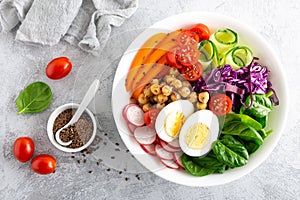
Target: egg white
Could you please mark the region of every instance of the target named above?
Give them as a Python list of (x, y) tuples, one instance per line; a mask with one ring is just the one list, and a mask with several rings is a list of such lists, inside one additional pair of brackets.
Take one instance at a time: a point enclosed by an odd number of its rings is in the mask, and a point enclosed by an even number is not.
[[(186, 121), (183, 125), (180, 132), (179, 137), (179, 143), (181, 148), (183, 152), (190, 156), (197, 157), (202, 156), (208, 153), (212, 148), (212, 143), (218, 139), (219, 133), (219, 122), (217, 116), (213, 114), (210, 110), (201, 110), (192, 114)], [(202, 123), (209, 127), (209, 132), (203, 147), (200, 149), (192, 149), (186, 144), (185, 140), (185, 136), (188, 132), (188, 129), (196, 123)]]
[(186, 100), (177, 100), (179, 101), (175, 101), (169, 104), (162, 109), (158, 115), (156, 120), (155, 127), (157, 133), (160, 139), (164, 140), (166, 142), (170, 142), (176, 138), (170, 136), (165, 132), (164, 128), (164, 124), (165, 120), (169, 113), (176, 111), (182, 112), (185, 118), (187, 119), (194, 111), (194, 107), (192, 103), (190, 101)]

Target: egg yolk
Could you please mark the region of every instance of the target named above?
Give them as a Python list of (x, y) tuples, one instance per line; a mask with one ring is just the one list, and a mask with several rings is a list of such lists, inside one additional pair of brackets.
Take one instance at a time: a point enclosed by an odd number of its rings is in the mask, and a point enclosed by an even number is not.
[(168, 135), (175, 138), (176, 137), (177, 137), (183, 124), (185, 120), (185, 118), (182, 112), (176, 111), (169, 113), (166, 117), (164, 123), (164, 129), (167, 135)]
[(202, 123), (197, 123), (195, 124), (189, 128), (187, 133), (185, 136), (185, 141), (188, 147), (192, 149), (201, 149), (204, 145), (205, 141), (207, 141), (209, 132), (209, 127), (206, 125)]

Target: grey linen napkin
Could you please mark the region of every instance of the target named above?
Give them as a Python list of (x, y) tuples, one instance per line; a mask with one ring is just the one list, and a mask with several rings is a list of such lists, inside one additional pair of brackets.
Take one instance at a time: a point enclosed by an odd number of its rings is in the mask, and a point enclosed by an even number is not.
[(16, 39), (25, 42), (34, 43), (38, 43), (44, 45), (53, 45), (58, 43), (63, 35), (65, 34), (76, 16), (80, 7), (82, 3), (82, 0), (50, 0), (34, 0), (31, 7), (28, 12), (18, 31), (17, 32)]
[[(111, 26), (119, 26), (136, 11), (138, 4), (138, 0), (52, 0), (0, 0), (0, 24), (2, 24), (2, 29), (5, 31), (13, 29), (17, 24), (21, 22), (21, 25), (16, 35), (16, 40), (30, 43), (46, 45), (55, 45), (62, 39), (73, 45), (80, 47), (83, 50), (91, 53), (96, 56), (100, 54), (106, 43), (111, 33)], [(9, 14), (13, 12), (13, 16)]]
[(29, 9), (31, 5), (33, 0), (0, 0), (0, 31), (9, 31), (11, 30), (22, 21), (24, 20), (25, 16)]

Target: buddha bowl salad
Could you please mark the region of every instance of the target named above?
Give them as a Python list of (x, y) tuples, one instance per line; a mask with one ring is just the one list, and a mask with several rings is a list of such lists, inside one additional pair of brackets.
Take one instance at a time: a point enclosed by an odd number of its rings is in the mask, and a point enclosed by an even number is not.
[(138, 51), (128, 71), (126, 82), (126, 90), (131, 93), (130, 103), (123, 108), (123, 118), (127, 123), (128, 129), (144, 151), (158, 158), (161, 163), (169, 168), (183, 170), (194, 176), (203, 176), (215, 173), (222, 173), (231, 168), (240, 167), (247, 164), (250, 155), (254, 153), (263, 145), (264, 141), (272, 131), (267, 129), (268, 117), (274, 106), (278, 105), (279, 101), (269, 79), (270, 70), (261, 64), (249, 46), (240, 45), (238, 33), (228, 28), (218, 30), (212, 33), (205, 24), (196, 24), (188, 29), (182, 29), (167, 33), (158, 33), (149, 38)]

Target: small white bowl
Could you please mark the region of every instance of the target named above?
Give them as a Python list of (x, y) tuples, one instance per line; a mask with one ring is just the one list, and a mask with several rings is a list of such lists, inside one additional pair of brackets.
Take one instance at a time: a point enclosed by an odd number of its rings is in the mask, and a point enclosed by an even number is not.
[(54, 146), (60, 150), (66, 152), (77, 152), (81, 151), (89, 146), (93, 141), (96, 135), (96, 133), (97, 127), (95, 118), (92, 112), (88, 109), (87, 108), (85, 112), (90, 116), (91, 120), (92, 118), (93, 128), (93, 132), (91, 137), (87, 143), (82, 146), (78, 148), (70, 148), (62, 146), (59, 144), (57, 142), (54, 137), (53, 131), (53, 127), (55, 119), (57, 118), (59, 114), (65, 110), (72, 108), (74, 109), (79, 107), (79, 104), (73, 103), (67, 103), (69, 104), (65, 104), (55, 109), (50, 116), (48, 120), (47, 127), (47, 131), (49, 139)]

